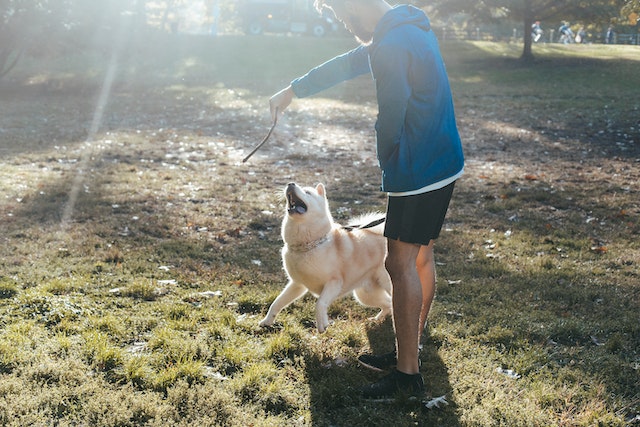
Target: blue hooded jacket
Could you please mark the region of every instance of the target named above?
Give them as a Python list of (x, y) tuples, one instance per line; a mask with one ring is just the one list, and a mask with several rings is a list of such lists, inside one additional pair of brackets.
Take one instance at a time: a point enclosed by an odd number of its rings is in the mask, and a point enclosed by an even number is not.
[(376, 27), (371, 45), (360, 46), (317, 67), (291, 83), (294, 93), (300, 98), (308, 96), (370, 71), (375, 79), (378, 105), (378, 115), (375, 127), (377, 139), (377, 154), (382, 173), (382, 190), (395, 195), (416, 194), (441, 188), (456, 180), (463, 173), (464, 157), (456, 122), (450, 86), (436, 37), (424, 12), (412, 6), (402, 5), (394, 8), (385, 14)]

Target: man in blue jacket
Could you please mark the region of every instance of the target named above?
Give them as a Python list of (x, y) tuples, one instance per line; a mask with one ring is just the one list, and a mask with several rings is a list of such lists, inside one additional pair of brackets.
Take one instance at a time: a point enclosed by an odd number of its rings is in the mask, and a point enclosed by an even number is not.
[(418, 396), (424, 392), (423, 378), (420, 373), (419, 350), (420, 339), (435, 292), (436, 275), (433, 251), (434, 241), (439, 235), (456, 180), (463, 174), (464, 157), (457, 127), (449, 82), (436, 37), (424, 12), (412, 6), (404, 5), (393, 7), (384, 0), (315, 0), (317, 9), (329, 8), (361, 44), (357, 48), (330, 60), (291, 82), (289, 86), (271, 97), (270, 106), (273, 117), (287, 107), (294, 97), (307, 97), (344, 81), (366, 73), (372, 73), (376, 87), (378, 114), (375, 126), (377, 155), (382, 174), (382, 191), (389, 193), (385, 229), (388, 244), (388, 254), (385, 263), (393, 284), (393, 318), (396, 337), (396, 350), (386, 355), (363, 355), (358, 359), (363, 365), (381, 371), (392, 370), (388, 375), (361, 390), (365, 398), (385, 400), (399, 395)]

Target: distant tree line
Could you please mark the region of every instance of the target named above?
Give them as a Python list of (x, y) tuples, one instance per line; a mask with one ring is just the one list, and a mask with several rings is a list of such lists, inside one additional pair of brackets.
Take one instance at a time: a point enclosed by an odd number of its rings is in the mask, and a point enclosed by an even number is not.
[(629, 15), (640, 10), (640, 0), (481, 0), (477, 1), (461, 0), (431, 0), (413, 2), (418, 5), (428, 7), (439, 16), (449, 16), (456, 13), (466, 13), (469, 17), (468, 25), (475, 28), (478, 24), (494, 22), (506, 19), (521, 23), (521, 28), (524, 34), (522, 59), (528, 61), (533, 60), (531, 30), (534, 22), (539, 21), (558, 22), (562, 21), (583, 22), (600, 26), (606, 29), (609, 25), (622, 23), (627, 24)]
[[(172, 16), (182, 8), (195, 4), (196, 0), (39, 0), (0, 0), (0, 78), (11, 70), (20, 59), (23, 52), (28, 51), (32, 54), (55, 55), (66, 48), (81, 48), (95, 39), (98, 32), (108, 33), (126, 16), (132, 23), (133, 31), (149, 31), (151, 27), (157, 31), (171, 31)], [(640, 14), (640, 0), (480, 0), (476, 1), (462, 0), (420, 0), (410, 2), (429, 11), (430, 15), (443, 19), (456, 14), (468, 17), (465, 23), (471, 30), (481, 24), (489, 24), (506, 20), (519, 21), (524, 32), (524, 46), (522, 58), (528, 60), (533, 58), (530, 33), (531, 25), (537, 20), (553, 22), (564, 20), (587, 22), (604, 27), (613, 24), (631, 25), (629, 19)], [(208, 14), (214, 3), (228, 31), (239, 27), (238, 12), (242, 0), (200, 0)]]

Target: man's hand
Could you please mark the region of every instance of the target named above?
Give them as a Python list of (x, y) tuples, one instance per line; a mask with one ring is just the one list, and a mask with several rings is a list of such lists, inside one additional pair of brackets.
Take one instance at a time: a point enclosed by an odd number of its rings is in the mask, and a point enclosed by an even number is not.
[(292, 87), (288, 85), (288, 87), (280, 91), (271, 97), (269, 102), (270, 104), (270, 110), (273, 122), (274, 120), (275, 122), (277, 113), (284, 111), (289, 105), (294, 97), (294, 93)]

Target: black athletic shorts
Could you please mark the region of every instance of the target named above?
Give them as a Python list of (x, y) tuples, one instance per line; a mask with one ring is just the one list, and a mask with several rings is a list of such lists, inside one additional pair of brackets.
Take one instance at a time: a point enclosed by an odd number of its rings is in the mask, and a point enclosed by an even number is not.
[(440, 189), (421, 194), (408, 196), (389, 196), (387, 208), (384, 236), (393, 240), (422, 245), (428, 245), (430, 241), (438, 239), (453, 192), (455, 182)]

